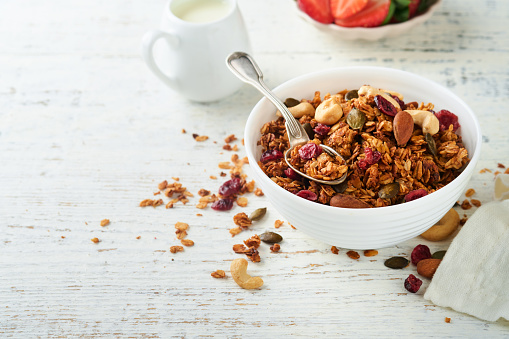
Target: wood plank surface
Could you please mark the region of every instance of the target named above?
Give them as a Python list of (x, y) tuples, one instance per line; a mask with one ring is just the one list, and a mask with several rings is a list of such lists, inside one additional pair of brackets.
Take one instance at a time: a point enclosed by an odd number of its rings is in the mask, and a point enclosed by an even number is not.
[[(189, 102), (160, 83), (147, 69), (139, 53), (143, 32), (158, 26), (165, 0), (49, 1), (1, 0), (0, 11), (0, 338), (130, 337), (151, 338), (187, 337), (270, 338), (286, 337), (319, 338), (331, 337), (500, 338), (509, 337), (509, 321), (502, 320), (492, 323), (431, 304), (422, 298), (427, 280), (417, 294), (407, 293), (402, 282), (415, 269), (391, 270), (382, 265), (385, 259), (396, 255), (409, 256), (415, 246), (426, 241), (418, 237), (390, 248), (379, 249), (378, 256), (351, 260), (343, 249), (335, 256), (328, 245), (310, 238), (286, 224), (276, 231), (284, 237), (279, 254), (270, 253), (268, 245), (260, 248), (262, 262), (248, 266), (251, 273), (263, 277), (265, 284), (261, 290), (241, 290), (228, 273), (231, 260), (241, 256), (232, 252), (232, 245), (266, 230), (274, 230), (274, 221), (282, 218), (265, 197), (248, 194), (249, 206), (221, 213), (195, 207), (201, 187), (214, 192), (225, 180), (217, 163), (230, 160), (231, 154), (246, 155), (241, 140), (246, 119), (261, 95), (247, 85), (226, 100), (207, 104)], [(373, 42), (348, 41), (318, 30), (298, 18), (293, 1), (238, 0), (256, 57), (270, 88), (301, 74), (332, 67), (366, 65), (385, 66), (411, 71), (447, 86), (470, 105), (479, 118), (483, 134), (482, 156), (469, 186), (477, 191), (475, 197), (484, 203), (492, 200), (494, 173), (478, 173), (484, 167), (496, 172), (498, 162), (509, 166), (509, 66), (508, 2), (489, 0), (445, 0), (430, 21), (398, 37)], [(177, 177), (194, 196), (186, 206), (178, 202), (173, 209), (138, 207), (142, 199), (153, 199), (159, 182)], [(260, 207), (269, 208), (265, 218), (234, 238), (229, 235), (235, 213), (252, 211)], [(178, 245), (173, 226), (178, 221), (190, 224), (188, 237), (195, 245), (173, 255), (169, 246)], [(223, 151), (224, 139), (231, 134), (236, 134), (239, 152)], [(446, 249), (451, 241), (427, 243), (433, 251)], [(214, 279), (209, 274), (218, 269), (226, 270), (227, 279)], [(192, 133), (210, 136), (205, 142), (195, 142)], [(457, 207), (461, 216), (475, 213), (475, 208), (465, 211)], [(100, 227), (101, 219), (110, 219), (109, 226)], [(89, 240), (95, 237), (101, 240), (97, 245)], [(252, 178), (248, 164), (243, 169)]]

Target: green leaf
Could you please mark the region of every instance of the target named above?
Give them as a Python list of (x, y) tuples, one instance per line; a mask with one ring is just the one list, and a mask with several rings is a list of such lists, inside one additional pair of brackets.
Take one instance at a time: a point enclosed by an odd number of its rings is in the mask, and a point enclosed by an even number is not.
[(397, 8), (403, 8), (408, 7), (411, 2), (411, 0), (394, 0), (391, 2), (395, 4)]
[(395, 20), (396, 20), (399, 22), (403, 22), (408, 20), (409, 18), (409, 9), (407, 8), (402, 8), (404, 9), (399, 9), (395, 11), (394, 16)]
[(390, 7), (389, 8), (388, 13), (385, 19), (384, 20), (381, 25), (384, 25), (389, 23), (390, 21), (391, 20), (396, 8), (396, 4), (395, 6), (394, 1), (391, 1)]

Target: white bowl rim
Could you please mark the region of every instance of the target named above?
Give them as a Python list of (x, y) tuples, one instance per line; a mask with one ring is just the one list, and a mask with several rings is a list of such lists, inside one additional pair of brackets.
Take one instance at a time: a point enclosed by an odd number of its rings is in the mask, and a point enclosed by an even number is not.
[(400, 204), (389, 206), (366, 209), (342, 208), (335, 207), (318, 203), (301, 198), (280, 187), (265, 174), (258, 165), (258, 162), (250, 148), (251, 142), (248, 131), (248, 127), (252, 125), (255, 118), (253, 112), (259, 109), (262, 104), (269, 103), (268, 99), (264, 97), (254, 106), (247, 120), (244, 134), (246, 147), (246, 151), (249, 161), (254, 164), (251, 168), (261, 176), (264, 176), (267, 180), (268, 184), (281, 191), (289, 199), (300, 199), (301, 203), (310, 204), (310, 208), (313, 208), (315, 212), (331, 212), (335, 210), (342, 211), (354, 216), (363, 214), (368, 210), (375, 216), (381, 216), (400, 212), (408, 209), (417, 204), (434, 198), (438, 195), (445, 195), (455, 188), (452, 184), (471, 174), (468, 173), (473, 171), (480, 156), (482, 140), (482, 136), (478, 119), (470, 107), (460, 98), (449, 89), (431, 80), (414, 73), (393, 68), (374, 66), (351, 66), (347, 67), (339, 67), (322, 70), (301, 75), (286, 81), (272, 90), (277, 94), (297, 81), (304, 83), (306, 79), (318, 77), (326, 74), (329, 75), (333, 73), (337, 74), (342, 72), (359, 70), (377, 72), (392, 72), (407, 76), (436, 87), (450, 96), (463, 105), (470, 119), (474, 120), (475, 132), (478, 141), (474, 145), (475, 149), (473, 155), (469, 154), (470, 161), (462, 173), (451, 182), (442, 188), (432, 193), (418, 199)]

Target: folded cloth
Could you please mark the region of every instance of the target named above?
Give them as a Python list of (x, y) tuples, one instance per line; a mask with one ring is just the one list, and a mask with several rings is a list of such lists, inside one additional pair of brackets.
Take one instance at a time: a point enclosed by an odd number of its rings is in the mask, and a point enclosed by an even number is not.
[(495, 321), (502, 317), (509, 320), (509, 200), (491, 202), (482, 206), (472, 215), (452, 242), (445, 256), (437, 270), (424, 296), (428, 300), (439, 306), (448, 307), (460, 312), (466, 313), (487, 321)]

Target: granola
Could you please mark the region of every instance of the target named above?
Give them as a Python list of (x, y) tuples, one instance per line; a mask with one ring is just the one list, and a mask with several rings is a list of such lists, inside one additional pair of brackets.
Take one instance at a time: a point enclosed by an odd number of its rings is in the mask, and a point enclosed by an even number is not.
[[(277, 185), (301, 197), (323, 204), (330, 204), (331, 198), (339, 192), (348, 195), (367, 204), (371, 207), (381, 207), (403, 203), (408, 200), (407, 194), (419, 190), (424, 190), (426, 194), (410, 194), (414, 199), (433, 192), (445, 186), (457, 177), (469, 162), (468, 154), (461, 137), (456, 131), (459, 126), (456, 115), (445, 110), (438, 111), (435, 116), (434, 105), (414, 102), (404, 103), (400, 94), (393, 92), (382, 94), (390, 100), (381, 103), (380, 95), (373, 96), (368, 92), (359, 92), (358, 98), (345, 99), (345, 94), (349, 91), (345, 90), (336, 94), (344, 114), (335, 124), (327, 126), (320, 123), (313, 116), (305, 115), (298, 120), (302, 124), (309, 124), (311, 143), (332, 147), (345, 159), (346, 165), (331, 163), (330, 159), (326, 159), (325, 152), (318, 154), (310, 160), (304, 161), (297, 147), (292, 151), (290, 161), (293, 166), (315, 177), (320, 176), (331, 178), (338, 178), (347, 170), (347, 178), (342, 186), (332, 186), (318, 183), (303, 178), (289, 168), (282, 155), (289, 147), (284, 118), (280, 117), (263, 125), (258, 143), (262, 148), (262, 157), (258, 163), (260, 167)], [(412, 115), (414, 126), (395, 126), (394, 116), (403, 110)], [(398, 144), (395, 137), (395, 127), (402, 129), (414, 128), (407, 143)], [(378, 196), (385, 185), (398, 183), (398, 189), (393, 197)], [(440, 125), (427, 125), (413, 117), (420, 114), (429, 116), (440, 121)], [(316, 92), (312, 100), (300, 100), (309, 102), (316, 108), (324, 101), (332, 97), (327, 93), (322, 100), (320, 92)], [(355, 111), (356, 119), (347, 117)], [(447, 127), (448, 119), (456, 120)]]

